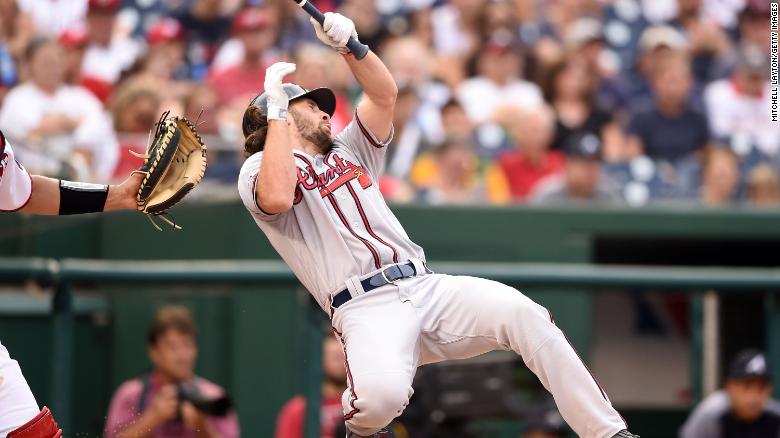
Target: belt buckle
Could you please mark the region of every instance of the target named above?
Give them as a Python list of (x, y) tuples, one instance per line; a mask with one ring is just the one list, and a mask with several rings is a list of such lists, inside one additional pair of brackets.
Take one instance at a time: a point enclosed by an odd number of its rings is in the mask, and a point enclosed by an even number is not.
[(385, 273), (386, 270), (394, 267), (398, 268), (397, 267), (396, 265), (391, 265), (381, 270), (380, 269), (380, 274), (387, 284), (395, 284), (395, 282), (399, 281), (401, 278), (391, 281), (387, 276)]

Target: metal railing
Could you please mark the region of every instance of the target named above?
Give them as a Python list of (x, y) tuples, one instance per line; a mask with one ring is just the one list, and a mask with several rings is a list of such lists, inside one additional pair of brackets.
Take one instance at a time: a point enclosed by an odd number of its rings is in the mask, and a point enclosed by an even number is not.
[[(748, 290), (764, 292), (767, 306), (767, 349), (775, 374), (780, 375), (780, 301), (776, 298), (780, 287), (780, 269), (650, 267), (565, 264), (491, 263), (450, 263), (432, 263), (432, 268), (439, 273), (478, 276), (521, 286), (589, 288), (617, 287), (626, 288), (650, 288), (654, 290), (690, 291), (692, 304), (691, 377), (694, 399), (702, 397), (703, 382), (713, 382), (716, 370), (705, 368), (703, 358), (716, 358), (717, 336), (705, 336), (705, 327), (717, 328), (717, 312), (705, 311), (707, 300), (717, 299), (718, 294)], [(70, 403), (72, 392), (74, 319), (73, 306), (73, 284), (85, 281), (107, 283), (258, 283), (266, 281), (297, 281), (286, 265), (279, 261), (242, 261), (224, 260), (180, 261), (109, 261), (70, 259), (64, 260), (0, 258), (0, 282), (35, 280), (54, 289), (52, 315), (54, 324), (53, 379), (53, 407), (61, 424), (67, 429), (71, 423)], [(306, 387), (307, 406), (318, 406), (320, 401), (321, 355), (321, 332), (317, 325), (320, 308), (312, 304), (310, 308), (312, 338), (308, 349)], [(319, 437), (319, 409), (307, 409), (306, 438)]]

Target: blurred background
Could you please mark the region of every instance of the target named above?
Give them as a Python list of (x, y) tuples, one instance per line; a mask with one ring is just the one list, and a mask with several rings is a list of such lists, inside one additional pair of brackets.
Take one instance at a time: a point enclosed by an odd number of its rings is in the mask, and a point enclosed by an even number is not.
[[(316, 0), (322, 11), (338, 11), (354, 19), (360, 39), (380, 56), (399, 83), (394, 132), (380, 189), (414, 241), (423, 246), (434, 271), (480, 275), (510, 283), (548, 307), (636, 433), (649, 437), (675, 437), (697, 403), (740, 375), (731, 363), (746, 347), (766, 352), (767, 372), (758, 376), (764, 400), (772, 391), (770, 370), (780, 371), (779, 275), (780, 124), (770, 121), (770, 1), (762, 0)], [(233, 401), (235, 418), (221, 436), (301, 438), (305, 400), (322, 396), (322, 431), (305, 436), (336, 437), (339, 370), (328, 369), (328, 326), (239, 203), (235, 183), (244, 156), (240, 120), (249, 100), (261, 91), (266, 67), (281, 59), (298, 63), (290, 80), (308, 88), (330, 86), (337, 95), (334, 132), (350, 121), (361, 92), (341, 57), (318, 42), (305, 14), (290, 0), (0, 0), (0, 127), (30, 173), (94, 182), (121, 181), (142, 162), (129, 151), (144, 152), (150, 130), (163, 110), (185, 115), (196, 122), (210, 150), (205, 181), (173, 213), (183, 232), (157, 233), (139, 214), (119, 213), (96, 217), (42, 218), (13, 213), (0, 216), (0, 339), (20, 363), (40, 403), (50, 405), (70, 437), (116, 436), (109, 408), (123, 382), (136, 378), (137, 388), (159, 369), (148, 334), (161, 306), (176, 304), (191, 312), (170, 326), (192, 350), (185, 367), (223, 388)], [(413, 405), (395, 427), (398, 437), (567, 437), (550, 399), (517, 357), (494, 354), (476, 360), (420, 369)], [(133, 260), (161, 260), (162, 283), (148, 283), (150, 266)]]

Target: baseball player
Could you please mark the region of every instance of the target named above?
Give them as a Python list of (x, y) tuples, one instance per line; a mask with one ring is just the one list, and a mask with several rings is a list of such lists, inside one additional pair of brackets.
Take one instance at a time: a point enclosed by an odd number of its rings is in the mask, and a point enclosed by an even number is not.
[(545, 309), (511, 287), (480, 278), (434, 274), (426, 266), (423, 249), (411, 241), (379, 192), (378, 180), (393, 129), (391, 124), (397, 88), (390, 73), (373, 52), (359, 61), (345, 48), (348, 38), (356, 35), (353, 21), (339, 14), (328, 13), (322, 26), (311, 21), (320, 40), (340, 52), (365, 93), (350, 124), (338, 135), (332, 135), (330, 121), (336, 104), (332, 91), (324, 87), (308, 91), (282, 80), (296, 69), (294, 64), (277, 63), (268, 68), (263, 93), (252, 100), (244, 115), (245, 152), (249, 155), (240, 172), (238, 188), (243, 203), (276, 250), (325, 311), (330, 314), (333, 330), (340, 338), (346, 354), (348, 388), (341, 397), (349, 437), (391, 437), (384, 427), (403, 411), (412, 393), (412, 379), (418, 366), (450, 359), (468, 358), (496, 349), (515, 350), (552, 394), (563, 417), (580, 436), (590, 438), (634, 438), (604, 392)]
[[(27, 213), (53, 215), (79, 214), (121, 209), (136, 209), (136, 195), (144, 175), (139, 173), (131, 175), (127, 180), (118, 185), (98, 185), (58, 180), (36, 175), (30, 175), (15, 158), (13, 149), (0, 131), (0, 212), (22, 211)], [(62, 434), (55, 421), (50, 410), (46, 407), (40, 410), (17, 362), (11, 358), (7, 349), (0, 343), (0, 438), (60, 438)]]

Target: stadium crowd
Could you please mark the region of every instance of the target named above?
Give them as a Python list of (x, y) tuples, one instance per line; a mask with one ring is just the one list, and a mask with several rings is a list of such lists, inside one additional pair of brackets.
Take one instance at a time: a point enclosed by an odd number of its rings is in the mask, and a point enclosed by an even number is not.
[[(317, 0), (319, 8), (343, 13), (355, 21), (359, 36), (385, 61), (400, 87), (394, 119), (395, 133), (380, 188), (390, 201), (436, 204), (602, 202), (640, 206), (657, 202), (712, 205), (739, 203), (770, 205), (780, 202), (780, 124), (770, 122), (769, 77), (770, 27), (769, 0)], [(337, 93), (338, 106), (333, 118), (334, 132), (348, 123), (360, 91), (340, 56), (317, 42), (306, 15), (288, 0), (0, 0), (0, 126), (31, 173), (99, 182), (120, 178), (141, 163), (131, 152), (144, 152), (150, 130), (164, 109), (196, 119), (210, 149), (210, 163), (202, 193), (232, 193), (243, 156), (240, 121), (247, 104), (262, 88), (266, 67), (279, 60), (291, 60), (299, 66), (291, 80), (307, 88), (327, 85)]]

